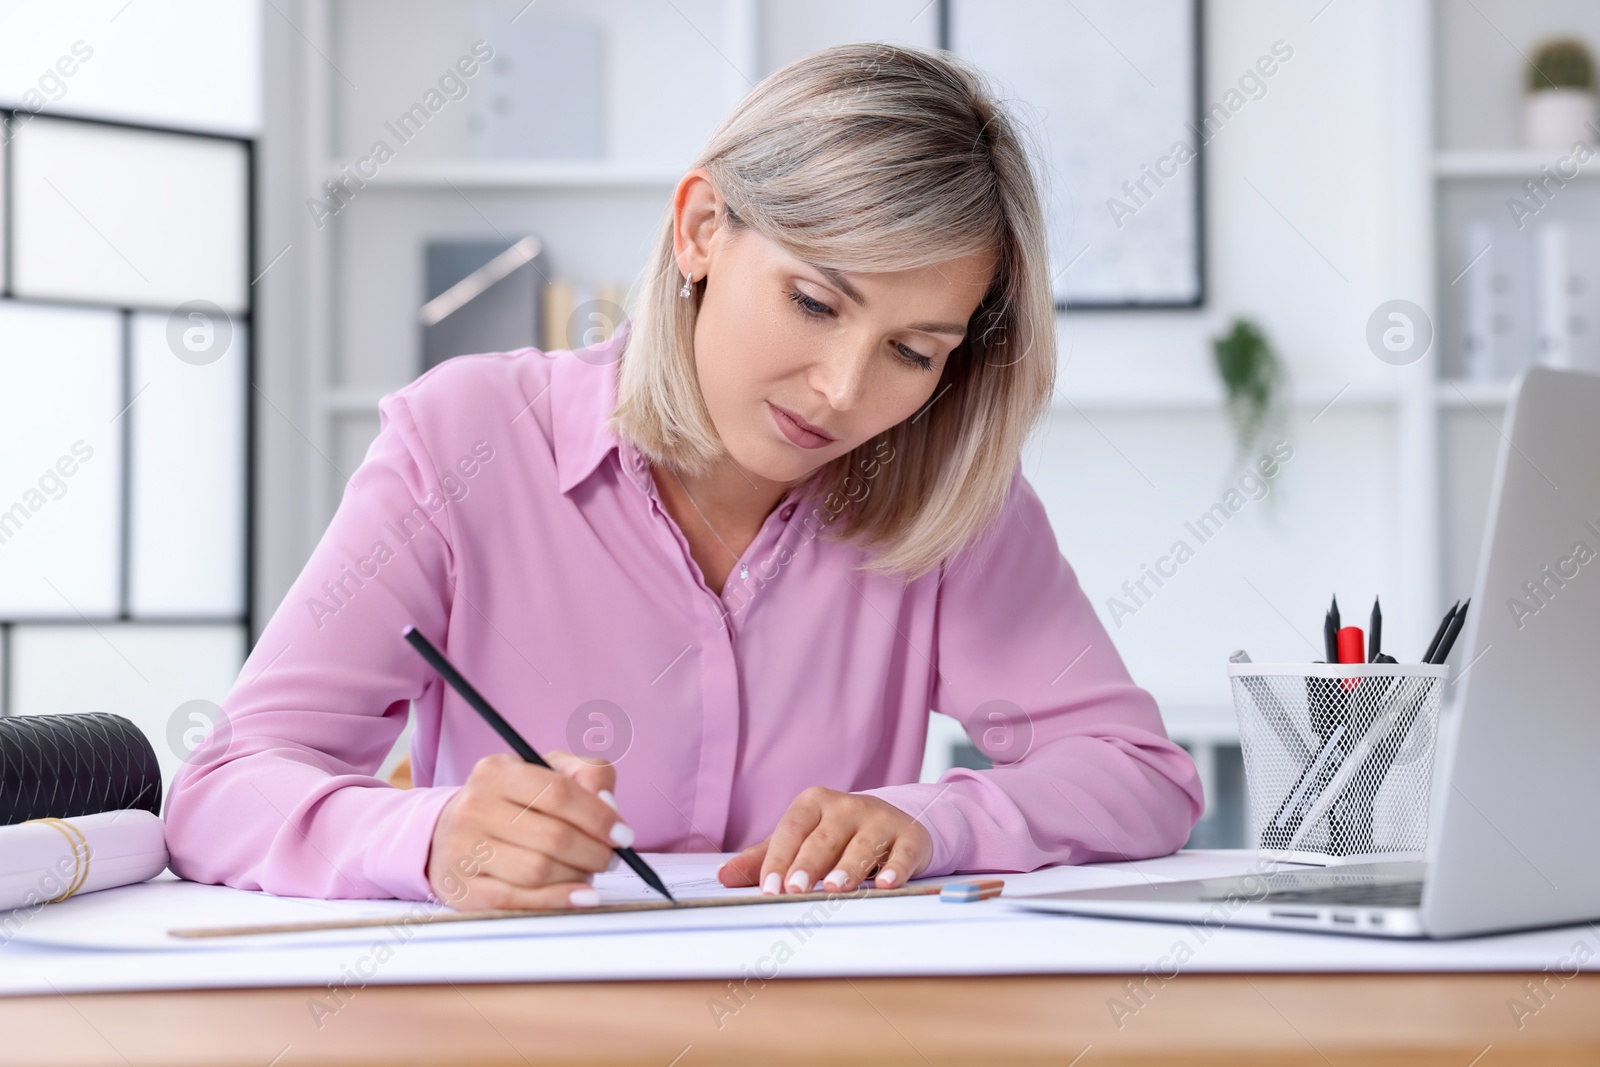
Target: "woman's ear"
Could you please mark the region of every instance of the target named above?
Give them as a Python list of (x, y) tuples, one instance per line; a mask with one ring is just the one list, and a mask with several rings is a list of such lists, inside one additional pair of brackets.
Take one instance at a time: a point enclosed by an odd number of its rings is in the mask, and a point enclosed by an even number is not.
[(678, 185), (674, 200), (674, 253), (680, 273), (691, 275), (698, 281), (709, 273), (714, 237), (720, 227), (725, 204), (706, 170), (697, 168), (685, 175)]

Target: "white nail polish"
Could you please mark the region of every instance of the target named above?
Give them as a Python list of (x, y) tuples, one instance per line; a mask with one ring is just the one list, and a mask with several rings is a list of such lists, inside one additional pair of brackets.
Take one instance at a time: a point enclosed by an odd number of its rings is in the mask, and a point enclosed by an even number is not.
[(892, 868), (883, 870), (878, 876), (878, 880), (883, 883), (884, 888), (892, 887), (898, 875)]
[(809, 890), (812, 884), (808, 872), (797, 870), (790, 877), (786, 886), (794, 892), (805, 892)]
[(598, 905), (600, 901), (600, 892), (592, 888), (573, 890), (569, 897), (570, 905), (577, 907), (588, 907)]
[(608, 872), (614, 871), (620, 867), (622, 863), (621, 857), (613, 852), (605, 870)]
[(607, 790), (600, 790), (598, 793), (599, 798), (608, 805), (615, 811), (619, 809), (615, 798), (611, 791)]
[(836, 869), (824, 878), (825, 885), (837, 888), (841, 888), (845, 885), (847, 878), (846, 872), (842, 869)]
[(635, 832), (625, 823), (619, 821), (612, 826), (610, 833), (610, 840), (619, 847), (631, 847), (635, 840)]
[(774, 871), (768, 874), (763, 881), (762, 892), (766, 895), (770, 895), (779, 894), (781, 887), (781, 877), (778, 872)]

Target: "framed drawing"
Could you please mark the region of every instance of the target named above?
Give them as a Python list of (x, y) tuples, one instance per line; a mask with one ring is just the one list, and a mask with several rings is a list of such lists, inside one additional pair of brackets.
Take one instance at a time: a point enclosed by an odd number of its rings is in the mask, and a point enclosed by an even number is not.
[(1204, 300), (1203, 144), (1214, 131), (1201, 123), (1201, 3), (1195, 0), (940, 0), (941, 46), (976, 63), (993, 78), (1034, 139), (1044, 179), (1054, 294), (1058, 308), (1193, 308)]

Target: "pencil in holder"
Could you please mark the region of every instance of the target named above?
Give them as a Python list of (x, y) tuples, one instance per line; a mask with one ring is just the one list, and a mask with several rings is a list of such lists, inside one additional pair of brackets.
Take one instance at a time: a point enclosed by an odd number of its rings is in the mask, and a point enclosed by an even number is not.
[(1255, 847), (1312, 862), (1346, 862), (1356, 857), (1419, 858), (1425, 846), (1445, 665), (1379, 664), (1232, 663), (1228, 669), (1239, 727), (1249, 807), (1251, 841)]

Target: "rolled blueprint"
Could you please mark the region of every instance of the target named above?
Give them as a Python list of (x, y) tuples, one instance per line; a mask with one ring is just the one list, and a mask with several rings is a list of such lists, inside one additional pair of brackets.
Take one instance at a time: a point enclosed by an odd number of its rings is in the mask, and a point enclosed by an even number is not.
[[(0, 909), (32, 909), (79, 894), (144, 881), (164, 871), (169, 861), (162, 818), (143, 809), (123, 809), (65, 819), (48, 818), (0, 827)], [(9, 939), (17, 920), (25, 921), (26, 912), (0, 912), (0, 944)]]

